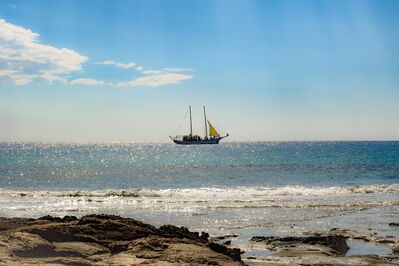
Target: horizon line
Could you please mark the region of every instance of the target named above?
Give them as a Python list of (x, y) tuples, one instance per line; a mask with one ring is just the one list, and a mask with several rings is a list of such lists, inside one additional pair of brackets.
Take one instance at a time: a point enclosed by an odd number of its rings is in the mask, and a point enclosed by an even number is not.
[[(0, 141), (0, 144), (60, 144), (170, 144), (175, 145), (174, 143), (169, 141), (165, 142), (161, 141), (105, 141)], [(363, 139), (359, 140), (351, 139), (322, 140), (253, 140), (225, 141), (221, 142), (220, 144), (246, 143), (270, 143), (293, 142), (399, 142), (399, 138), (397, 139)]]

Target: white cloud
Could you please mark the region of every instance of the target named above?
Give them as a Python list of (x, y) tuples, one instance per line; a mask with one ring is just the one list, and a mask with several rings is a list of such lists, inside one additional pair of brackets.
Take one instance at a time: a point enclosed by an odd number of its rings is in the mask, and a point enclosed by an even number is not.
[(65, 48), (60, 48), (40, 43), (38, 33), (33, 32), (29, 29), (10, 23), (0, 18), (0, 81), (5, 80), (10, 81), (17, 85), (22, 85), (27, 84), (36, 79), (41, 79), (50, 82), (58, 81), (66, 84), (77, 85), (104, 85), (124, 87), (128, 87), (145, 86), (156, 87), (169, 84), (176, 84), (188, 79), (192, 79), (194, 76), (175, 72), (194, 71), (193, 69), (185, 68), (166, 68), (163, 70), (144, 70), (143, 65), (137, 65), (133, 62), (127, 63), (123, 63), (111, 60), (96, 63), (96, 64), (111, 65), (120, 68), (133, 68), (145, 75), (132, 80), (124, 81), (114, 84), (102, 80), (98, 80), (90, 78), (81, 78), (67, 81), (70, 73), (82, 70), (82, 65), (88, 58), (71, 49)]
[(164, 68), (165, 71), (172, 72), (191, 72), (195, 71), (194, 69), (190, 68), (183, 68), (171, 67), (167, 67), (169, 68)]
[(125, 69), (134, 67), (137, 65), (133, 62), (129, 63), (122, 63), (111, 60), (107, 60), (102, 62), (98, 62), (95, 64), (110, 65), (114, 66), (118, 68), (123, 68)]
[(159, 70), (146, 70), (141, 72), (144, 74), (160, 74), (163, 72)]
[(38, 40), (39, 34), (35, 33), (28, 29), (7, 22), (3, 19), (0, 19), (0, 77), (11, 81), (18, 85), (26, 84), (37, 78), (45, 79), (50, 82), (56, 80), (65, 81), (65, 75), (71, 72), (82, 70), (82, 64), (87, 60), (86, 56), (81, 55), (75, 51), (65, 48), (57, 48), (49, 45), (41, 44)]
[(16, 8), (16, 5), (8, 3), (7, 6), (14, 9)]
[(33, 77), (32, 76), (22, 75), (16, 71), (12, 70), (2, 69), (0, 69), (0, 79), (2, 79), (3, 78), (12, 80), (16, 85), (23, 85), (29, 83)]
[(142, 77), (129, 81), (121, 82), (116, 84), (116, 86), (121, 87), (132, 87), (143, 86), (156, 87), (164, 85), (181, 83), (181, 81), (191, 79), (194, 77), (190, 75), (189, 75), (173, 73), (163, 73), (165, 74), (154, 75)]
[(83, 78), (81, 79), (76, 79), (69, 82), (70, 84), (75, 85), (103, 85), (107, 83), (103, 82), (105, 81), (99, 80), (88, 78)]

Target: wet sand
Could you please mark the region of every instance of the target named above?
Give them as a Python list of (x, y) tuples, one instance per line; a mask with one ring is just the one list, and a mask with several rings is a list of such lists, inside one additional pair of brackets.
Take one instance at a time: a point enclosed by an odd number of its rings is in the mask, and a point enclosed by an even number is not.
[[(232, 241), (236, 235), (211, 237), (206, 233), (191, 232), (187, 228), (168, 225), (157, 227), (137, 221), (133, 219), (110, 215), (88, 215), (80, 218), (69, 216), (62, 218), (47, 216), (38, 219), (18, 218), (0, 218), (0, 265), (135, 265), (139, 264), (156, 265), (306, 265), (399, 265), (399, 239), (389, 236), (381, 237), (371, 233), (367, 234), (341, 229), (335, 229), (324, 232), (309, 232), (302, 236), (290, 237), (264, 236), (253, 236), (247, 250), (241, 250), (235, 247)], [(353, 246), (361, 249), (363, 243), (370, 245), (370, 254), (362, 254), (348, 255)], [(373, 253), (372, 247), (386, 246), (389, 252)]]

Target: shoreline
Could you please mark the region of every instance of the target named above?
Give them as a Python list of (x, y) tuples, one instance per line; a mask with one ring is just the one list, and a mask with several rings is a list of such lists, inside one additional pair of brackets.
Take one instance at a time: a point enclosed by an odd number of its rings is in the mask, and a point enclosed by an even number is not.
[(190, 232), (187, 228), (168, 225), (157, 227), (128, 218), (111, 215), (88, 215), (80, 218), (73, 216), (58, 217), (46, 216), (37, 219), (23, 218), (0, 218), (0, 264), (9, 265), (52, 265), (56, 264), (67, 265), (125, 265), (148, 264), (157, 265), (172, 264), (237, 265), (242, 265), (239, 249), (227, 247), (208, 240), (209, 234), (203, 233)]
[[(301, 236), (292, 237), (262, 236), (253, 235), (246, 250), (241, 250), (233, 243), (237, 235), (215, 236), (210, 237), (206, 232), (199, 233), (192, 232), (186, 228), (167, 225), (157, 227), (129, 218), (111, 215), (93, 215), (85, 215), (80, 218), (73, 216), (58, 217), (46, 216), (37, 219), (29, 218), (0, 218), (0, 264), (13, 265), (44, 265), (48, 264), (75, 265), (115, 265), (138, 264), (161, 265), (169, 264), (230, 265), (287, 265), (310, 264), (348, 265), (369, 264), (397, 265), (399, 261), (399, 239), (392, 236), (381, 236), (335, 228), (329, 231), (308, 232)], [(348, 251), (369, 244), (371, 252), (373, 247), (389, 247), (392, 251), (385, 254), (369, 254), (347, 255)], [(395, 222), (389, 225), (399, 230)]]

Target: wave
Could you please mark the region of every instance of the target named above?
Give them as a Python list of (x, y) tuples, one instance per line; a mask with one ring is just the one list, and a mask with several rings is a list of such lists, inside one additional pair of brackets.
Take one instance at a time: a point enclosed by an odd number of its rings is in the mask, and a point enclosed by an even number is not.
[(234, 200), (238, 201), (243, 198), (247, 199), (270, 199), (282, 197), (296, 197), (301, 196), (305, 197), (324, 196), (340, 196), (362, 194), (390, 194), (399, 192), (399, 184), (377, 184), (373, 185), (351, 185), (324, 187), (321, 186), (317, 187), (291, 186), (277, 187), (245, 187), (223, 188), (208, 187), (202, 188), (168, 189), (139, 189), (117, 190), (14, 190), (0, 189), (0, 197), (80, 197), (103, 198), (123, 197), (124, 198), (176, 198), (199, 201), (213, 199), (224, 200)]

